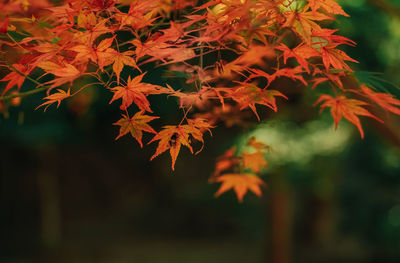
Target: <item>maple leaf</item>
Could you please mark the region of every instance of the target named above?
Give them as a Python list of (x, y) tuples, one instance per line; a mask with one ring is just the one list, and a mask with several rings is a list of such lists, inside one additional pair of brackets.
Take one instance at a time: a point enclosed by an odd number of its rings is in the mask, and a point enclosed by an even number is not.
[(269, 146), (264, 143), (259, 141), (257, 141), (256, 137), (252, 136), (254, 137), (251, 137), (247, 143), (247, 145), (253, 148), (257, 151), (267, 150), (270, 149), (270, 146)]
[(256, 109), (255, 104), (259, 104), (264, 105), (270, 108), (276, 112), (277, 111), (276, 100), (275, 96), (282, 97), (288, 99), (285, 95), (276, 90), (260, 89), (256, 85), (248, 83), (239, 83), (243, 85), (238, 87), (230, 94), (231, 98), (239, 104), (241, 108), (241, 110), (247, 107), (251, 109), (259, 120), (260, 120), (259, 116)]
[(119, 84), (120, 76), (120, 74), (125, 64), (126, 65), (133, 67), (137, 69), (141, 72), (140, 68), (137, 65), (135, 61), (132, 56), (132, 54), (135, 52), (131, 51), (127, 51), (123, 53), (116, 52), (113, 58), (114, 62), (113, 66), (113, 70), (116, 74), (117, 78), (117, 84)]
[(318, 30), (322, 28), (314, 21), (332, 20), (332, 18), (321, 13), (315, 11), (311, 11), (307, 12), (307, 9), (302, 10), (301, 12), (297, 11), (293, 12), (293, 11), (286, 12), (284, 15), (286, 16), (286, 22), (281, 27), (289, 27), (291, 28), (309, 44), (311, 40), (311, 34), (313, 30)]
[(94, 12), (87, 10), (85, 10), (78, 15), (77, 20), (77, 25), (82, 28), (89, 29), (93, 27), (97, 24), (97, 19), (95, 14), (94, 13)]
[(377, 104), (385, 110), (389, 111), (398, 115), (400, 115), (400, 100), (397, 99), (393, 97), (393, 95), (385, 93), (380, 93), (372, 91), (372, 90), (365, 85), (361, 85), (361, 89), (364, 94), (371, 100)]
[[(313, 74), (314, 80), (313, 78), (314, 85), (313, 83), (312, 89), (313, 89), (318, 85), (324, 82), (329, 81), (330, 81), (338, 86), (338, 87), (343, 88), (343, 84), (341, 80), (341, 77), (345, 76), (345, 73), (340, 71), (338, 72), (325, 71), (317, 68), (315, 68)], [(319, 74), (324, 75), (320, 77), (315, 77), (318, 73)]]
[(269, 84), (270, 83), (279, 77), (285, 77), (302, 82), (305, 86), (307, 86), (307, 82), (306, 82), (301, 74), (304, 72), (301, 66), (298, 66), (294, 68), (284, 68), (278, 69), (272, 74), (268, 80), (269, 80)]
[(126, 25), (130, 26), (135, 30), (151, 25), (153, 21), (157, 20), (157, 17), (151, 18), (156, 12), (159, 5), (159, 1), (149, 0), (142, 0), (140, 1), (133, 1), (130, 5), (129, 11), (127, 13), (119, 12), (115, 14), (115, 18), (119, 21), (119, 27), (120, 29)]
[(113, 42), (115, 38), (115, 36), (113, 36), (113, 37), (102, 40), (97, 47), (96, 46), (95, 53), (97, 58), (97, 62), (101, 70), (103, 70), (103, 67), (112, 63), (113, 57), (115, 55), (116, 51), (110, 47)]
[[(191, 153), (193, 153), (193, 149), (190, 144), (190, 136), (192, 136), (195, 140), (203, 142), (202, 130), (198, 127), (204, 127), (204, 121), (189, 121), (189, 124), (185, 125), (180, 125), (174, 126), (172, 125), (164, 126), (162, 131), (159, 132), (149, 143), (159, 140), (159, 143), (155, 153), (150, 160), (151, 160), (169, 149), (172, 161), (172, 170), (174, 170), (175, 163), (180, 150), (182, 145), (188, 147)], [(195, 153), (198, 153), (201, 149), (200, 150)]]
[(285, 65), (286, 63), (288, 58), (293, 57), (294, 57), (303, 68), (307, 70), (308, 74), (309, 73), (309, 69), (308, 62), (305, 60), (311, 57), (317, 56), (321, 55), (314, 49), (312, 47), (305, 44), (301, 44), (295, 48), (293, 49), (288, 48), (285, 44), (281, 43), (280, 46), (274, 48), (283, 51), (284, 61)]
[(138, 39), (133, 39), (130, 43), (135, 46), (136, 50), (135, 48), (136, 59), (140, 59), (146, 55), (152, 56), (152, 54), (157, 54), (157, 51), (161, 49), (170, 47), (170, 45), (162, 42), (159, 42), (155, 41), (152, 37), (145, 42), (144, 43)]
[(150, 84), (141, 82), (143, 78), (146, 73), (137, 76), (132, 79), (129, 75), (128, 80), (126, 86), (118, 86), (111, 89), (114, 93), (114, 95), (110, 102), (111, 103), (117, 99), (122, 98), (122, 103), (120, 107), (122, 110), (126, 110), (134, 102), (140, 109), (145, 111), (152, 112), (150, 108), (150, 104), (146, 96), (150, 94), (160, 94), (165, 92), (169, 94), (170, 90), (157, 85)]
[(90, 43), (83, 45), (77, 45), (68, 49), (77, 53), (74, 61), (82, 61), (84, 62), (90, 60), (97, 64), (102, 71), (104, 67), (108, 65), (115, 61), (116, 51), (110, 47), (116, 36), (109, 38), (102, 40), (94, 49)]
[(322, 60), (325, 67), (328, 72), (329, 69), (331, 64), (333, 68), (338, 69), (345, 69), (351, 72), (352, 72), (352, 69), (343, 61), (349, 61), (357, 63), (359, 62), (355, 60), (350, 57), (343, 51), (336, 49), (336, 47), (340, 44), (338, 43), (333, 43), (325, 46), (320, 46)]
[(45, 112), (49, 106), (57, 102), (57, 108), (58, 108), (62, 100), (66, 98), (71, 96), (70, 94), (70, 90), (69, 88), (67, 92), (63, 91), (65, 90), (57, 89), (58, 92), (52, 94), (44, 98), (44, 99), (48, 100), (40, 105), (35, 109), (37, 109), (43, 106), (47, 105), (44, 110)]
[(258, 173), (257, 174), (261, 172), (261, 168), (269, 166), (264, 156), (264, 151), (270, 149), (270, 147), (262, 142), (258, 141), (254, 136), (252, 137), (251, 137), (247, 143), (247, 146), (251, 147), (256, 150), (253, 153), (243, 152), (241, 156), (242, 158), (243, 168), (247, 168), (251, 169), (254, 173)]
[(271, 75), (259, 69), (251, 69), (252, 74), (249, 77), (249, 79), (260, 77), (266, 78), (268, 81), (266, 88), (277, 78), (281, 77), (285, 77), (289, 78), (293, 80), (301, 81), (304, 85), (307, 85), (307, 83), (304, 79), (302, 75), (301, 75), (304, 71), (301, 66), (298, 66), (294, 68), (288, 68), (290, 67), (278, 69), (272, 74)]
[(349, 15), (343, 11), (342, 7), (334, 0), (308, 0), (308, 4), (313, 11), (317, 11), (320, 8), (322, 8), (329, 13), (333, 14), (346, 16), (348, 17)]
[(231, 173), (233, 174), (226, 174), (213, 178), (212, 181), (219, 182), (223, 183), (215, 194), (216, 198), (217, 197), (229, 190), (232, 189), (234, 190), (237, 196), (239, 202), (242, 202), (244, 196), (247, 192), (249, 190), (256, 194), (257, 196), (261, 197), (262, 193), (260, 187), (266, 185), (259, 177), (252, 174), (245, 173), (239, 174)]
[(35, 62), (31, 64), (33, 64), (36, 65), (40, 63), (45, 61), (49, 61), (56, 57), (57, 53), (59, 53), (62, 48), (60, 50), (60, 46), (56, 43), (44, 43), (32, 48), (32, 49), (38, 52), (42, 53), (35, 58)]
[(162, 30), (163, 35), (158, 38), (157, 37), (157, 41), (164, 42), (176, 43), (182, 38), (185, 36), (186, 32), (184, 32), (185, 27), (189, 26), (185, 23), (183, 24), (174, 23), (173, 21), (170, 21), (170, 27), (166, 29)]
[(152, 58), (146, 61), (149, 62), (159, 60), (164, 61), (168, 60), (170, 63), (173, 62), (175, 63), (180, 62), (191, 59), (197, 55), (195, 53), (192, 48), (188, 48), (184, 46), (183, 46), (178, 47), (158, 48), (153, 48), (152, 50), (147, 53), (153, 57), (154, 58)]
[(156, 157), (169, 149), (172, 161), (172, 170), (174, 170), (175, 163), (181, 147), (181, 145), (188, 147), (192, 154), (193, 150), (189, 143), (189, 135), (181, 125), (177, 126), (168, 126), (164, 126), (162, 131), (157, 134), (149, 143), (154, 142), (152, 141), (160, 140), (158, 146), (154, 155), (149, 159), (152, 160)]
[(321, 95), (315, 104), (322, 102), (321, 107), (321, 111), (327, 107), (331, 107), (331, 114), (334, 120), (335, 125), (335, 129), (337, 129), (338, 124), (342, 117), (343, 117), (356, 126), (360, 132), (361, 138), (364, 138), (364, 132), (361, 125), (360, 121), (357, 115), (370, 117), (375, 119), (383, 123), (383, 121), (362, 107), (360, 106), (368, 105), (368, 103), (359, 100), (353, 99), (349, 99), (342, 95), (337, 97), (333, 97), (329, 95)]
[(262, 65), (263, 63), (263, 59), (264, 57), (268, 58), (272, 58), (275, 57), (275, 53), (273, 49), (272, 48), (268, 46), (256, 45), (251, 45), (243, 54), (234, 61), (233, 62), (234, 64), (239, 65), (249, 66), (250, 65)]
[(75, 57), (74, 61), (85, 62), (89, 60), (91, 60), (96, 63), (97, 62), (97, 58), (94, 50), (91, 46), (85, 45), (77, 45), (67, 49), (68, 50), (73, 51), (77, 53)]
[(79, 31), (74, 38), (80, 42), (85, 44), (89, 46), (92, 46), (94, 41), (101, 35), (114, 31), (106, 26), (106, 21), (107, 23), (108, 19), (103, 19), (99, 21), (98, 21), (96, 25), (93, 27), (87, 29), (87, 31), (82, 31), (84, 32)]
[(144, 111), (140, 111), (135, 114), (132, 118), (126, 115), (121, 115), (124, 117), (120, 119), (120, 120), (113, 124), (115, 125), (119, 125), (120, 127), (119, 134), (116, 138), (116, 140), (125, 135), (129, 133), (133, 136), (132, 137), (136, 139), (140, 145), (140, 147), (143, 147), (142, 140), (143, 131), (156, 134), (157, 132), (147, 123), (155, 119), (159, 118), (160, 117), (144, 115)]
[(212, 137), (211, 127), (212, 128), (214, 128), (206, 119), (202, 118), (196, 118), (194, 119), (187, 119), (188, 125), (183, 126), (187, 133), (191, 134), (192, 137), (196, 140), (202, 143), (202, 144), (201, 148), (194, 154), (197, 154), (202, 151), (202, 150), (204, 146), (203, 134), (207, 131), (209, 132)]
[(235, 154), (236, 149), (233, 147), (229, 149), (223, 154), (224, 155), (218, 157), (215, 164), (214, 175), (215, 176), (220, 175), (222, 171), (225, 171), (239, 164), (239, 158), (236, 157)]
[(245, 153), (247, 152), (242, 153), (243, 167), (251, 169), (252, 171), (256, 173), (260, 173), (262, 167), (267, 167), (268, 164), (264, 157), (263, 153), (261, 151), (257, 151), (253, 153)]
[[(1, 95), (3, 96), (5, 93), (16, 85), (17, 85), (19, 91), (22, 85), (25, 80), (25, 76), (18, 73), (14, 71), (12, 71), (1, 79), (0, 81), (9, 81), (6, 86)], [(23, 74), (28, 75), (32, 70), (33, 69), (21, 64), (13, 64), (12, 66), (16, 69)]]
[[(192, 136), (197, 140), (202, 142), (202, 134), (207, 131), (212, 135), (211, 128), (214, 128), (206, 119), (202, 118), (196, 118), (194, 119), (187, 119), (188, 125), (189, 127), (193, 127), (196, 129), (191, 129)], [(200, 130), (200, 134), (199, 132)]]
[(72, 83), (75, 79), (79, 77), (81, 73), (76, 67), (70, 64), (66, 63), (63, 65), (61, 65), (51, 61), (47, 61), (39, 63), (38, 67), (42, 68), (43, 69), (48, 73), (52, 74), (56, 77), (52, 80), (46, 83), (47, 84), (51, 84), (50, 88), (52, 89), (53, 88), (61, 85), (68, 82)]
[(334, 43), (335, 42), (340, 44), (344, 44), (352, 46), (356, 46), (356, 43), (350, 39), (347, 38), (339, 35), (335, 35), (333, 34), (339, 30), (335, 29), (331, 29), (321, 28), (323, 29), (319, 29), (313, 30), (312, 35), (312, 37), (317, 38), (322, 38), (326, 40), (330, 43)]
[(207, 101), (207, 98), (210, 93), (212, 93), (212, 90), (202, 87), (202, 89), (197, 92), (187, 92), (185, 93), (178, 91), (173, 92), (173, 96), (175, 96), (179, 98), (180, 102), (180, 108), (196, 106), (196, 108), (202, 108), (203, 104)]

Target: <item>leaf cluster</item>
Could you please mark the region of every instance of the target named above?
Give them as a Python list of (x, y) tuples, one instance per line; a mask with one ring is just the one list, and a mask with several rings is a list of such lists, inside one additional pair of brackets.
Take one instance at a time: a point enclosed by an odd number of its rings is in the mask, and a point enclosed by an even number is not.
[[(338, 29), (329, 29), (326, 25), (335, 20), (336, 15), (349, 16), (335, 0), (219, 0), (207, 1), (185, 0), (68, 0), (53, 2), (43, 0), (39, 1), (9, 1), (1, 3), (0, 28), (0, 64), (10, 70), (0, 81), (7, 83), (1, 93), (0, 102), (4, 111), (4, 100), (46, 90), (45, 102), (39, 106), (48, 106), (74, 96), (92, 84), (107, 89), (113, 94), (110, 103), (118, 103), (123, 117), (114, 124), (121, 127), (117, 138), (130, 134), (142, 146), (143, 132), (155, 134), (151, 142), (159, 142), (152, 159), (167, 151), (171, 154), (173, 170), (182, 145), (186, 146), (192, 153), (196, 153), (192, 147), (193, 140), (204, 144), (203, 134), (222, 122), (229, 126), (242, 123), (249, 109), (260, 121), (259, 108), (278, 111), (278, 103), (290, 99), (278, 84), (281, 79), (289, 80), (294, 89), (299, 86), (307, 86), (319, 91), (322, 83), (328, 84), (331, 90), (323, 92), (315, 104), (321, 103), (321, 109), (330, 108), (336, 127), (343, 117), (356, 126), (362, 138), (364, 134), (359, 116), (364, 116), (383, 121), (366, 107), (377, 107), (400, 116), (400, 101), (390, 94), (375, 91), (371, 85), (360, 82), (349, 63), (358, 63), (339, 48), (344, 45), (355, 46), (355, 42), (337, 34)], [(183, 112), (180, 123), (165, 125), (161, 131), (156, 131), (149, 122), (159, 117), (153, 112), (149, 97), (156, 96), (174, 97), (178, 99), (177, 107)], [(260, 182), (249, 175), (238, 178), (232, 174), (217, 177), (216, 181), (225, 182), (218, 194), (233, 186), (240, 201), (248, 188), (258, 195)], [(144, 65), (156, 66), (185, 80), (184, 86), (179, 88), (163, 85), (155, 85), (145, 81)], [(261, 167), (266, 165), (259, 152), (242, 155), (240, 164), (258, 174)], [(20, 92), (21, 87), (25, 81), (34, 82), (37, 86), (35, 90)], [(90, 83), (81, 87), (74, 86), (78, 79), (87, 79)], [(33, 80), (32, 75), (39, 73), (41, 77)], [(48, 81), (41, 81), (45, 75)]]

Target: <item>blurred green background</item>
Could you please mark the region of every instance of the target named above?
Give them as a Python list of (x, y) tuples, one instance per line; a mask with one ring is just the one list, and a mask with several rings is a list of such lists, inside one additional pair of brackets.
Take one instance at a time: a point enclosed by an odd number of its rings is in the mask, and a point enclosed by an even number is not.
[[(354, 127), (343, 121), (335, 133), (329, 112), (320, 115), (317, 108), (310, 107), (316, 95), (305, 93), (296, 97), (276, 115), (250, 129), (217, 127), (207, 139), (204, 150), (194, 157), (185, 148), (178, 158), (175, 172), (170, 171), (170, 156), (165, 154), (150, 162), (149, 158), (155, 150), (155, 144), (140, 148), (135, 140), (126, 136), (114, 142), (119, 129), (111, 124), (121, 118), (117, 104), (108, 105), (112, 94), (106, 90), (93, 88), (65, 103), (57, 110), (53, 106), (46, 112), (33, 109), (41, 103), (41, 95), (24, 98), (20, 107), (11, 107), (8, 115), (0, 118), (0, 262), (80, 262), (84, 263), (165, 262), (255, 262), (287, 263), (292, 262), (400, 262), (400, 123), (398, 117), (390, 116), (382, 128), (373, 120), (362, 119), (367, 137), (362, 140)], [(375, 76), (375, 80), (399, 97), (399, 91), (385, 81), (400, 84), (400, 1), (350, 0), (340, 2), (351, 18), (339, 18), (336, 27), (340, 28), (339, 33), (356, 41), (359, 46), (346, 49), (349, 55), (361, 63), (356, 66), (361, 77), (368, 78)], [(267, 156), (270, 166), (262, 177), (268, 184), (261, 199), (249, 193), (240, 205), (231, 191), (216, 199), (213, 195), (219, 186), (209, 184), (208, 179), (213, 171), (215, 158), (234, 145), (243, 146), (252, 135), (274, 148)], [(166, 104), (163, 99), (155, 97), (153, 101), (153, 111), (162, 116), (163, 122), (154, 121), (159, 126), (176, 122), (181, 116), (172, 97)], [(160, 68), (146, 76), (149, 82), (162, 85)], [(365, 71), (383, 73), (374, 75)]]

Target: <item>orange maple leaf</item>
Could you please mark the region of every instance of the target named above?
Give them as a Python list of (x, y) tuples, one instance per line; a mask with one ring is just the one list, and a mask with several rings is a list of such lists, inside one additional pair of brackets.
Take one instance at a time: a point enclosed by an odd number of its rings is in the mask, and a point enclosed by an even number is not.
[(89, 59), (98, 64), (99, 68), (103, 71), (104, 66), (110, 65), (114, 61), (115, 57), (116, 51), (110, 47), (114, 40), (116, 36), (108, 38), (101, 41), (97, 46), (98, 47), (93, 48), (91, 43), (87, 43), (86, 45), (77, 45), (73, 47), (68, 49), (77, 53), (76, 58), (75, 56), (75, 61), (86, 61)]
[(69, 88), (67, 92), (63, 91), (65, 90), (57, 89), (58, 93), (54, 93), (44, 98), (42, 98), (48, 100), (40, 105), (35, 109), (37, 109), (43, 106), (47, 105), (44, 110), (45, 111), (46, 111), (48, 107), (52, 104), (57, 102), (57, 108), (58, 108), (62, 100), (66, 98), (71, 96), (70, 94), (70, 90)]
[(268, 164), (262, 152), (261, 151), (257, 151), (253, 153), (249, 153), (243, 152), (242, 154), (243, 166), (244, 168), (248, 168), (250, 169), (257, 174), (261, 172), (261, 170), (263, 167), (267, 167)]
[(307, 83), (301, 74), (305, 71), (301, 67), (303, 66), (298, 66), (294, 68), (288, 68), (290, 67), (278, 69), (272, 74), (271, 75), (259, 69), (251, 69), (252, 74), (249, 76), (249, 80), (250, 79), (261, 77), (265, 78), (269, 81), (268, 82), (266, 86), (267, 87), (276, 79), (280, 77), (284, 77), (288, 78), (302, 82), (306, 87)]
[[(203, 134), (201, 130), (204, 126), (204, 123), (198, 124), (200, 123), (195, 121), (191, 122), (189, 120), (189, 124), (185, 125), (171, 126), (173, 125), (164, 126), (162, 131), (159, 132), (149, 143), (159, 140), (159, 143), (155, 153), (150, 160), (151, 160), (169, 149), (172, 161), (172, 170), (174, 170), (175, 163), (180, 150), (182, 145), (188, 147), (191, 153), (193, 153), (193, 149), (190, 144), (190, 136), (194, 139), (203, 143)], [(196, 154), (203, 149), (201, 148)]]
[(222, 171), (226, 171), (239, 164), (240, 160), (235, 155), (235, 151), (236, 151), (234, 147), (228, 149), (223, 155), (218, 157), (215, 164), (214, 175), (215, 176), (220, 175)]
[(321, 46), (320, 48), (322, 60), (325, 67), (328, 72), (329, 69), (331, 64), (333, 68), (338, 69), (345, 69), (351, 72), (354, 71), (343, 61), (349, 61), (357, 63), (359, 62), (355, 60), (348, 56), (344, 51), (335, 48), (340, 44), (338, 43), (333, 43), (325, 46)]
[(157, 19), (151, 17), (154, 9), (157, 7), (157, 2), (152, 0), (143, 0), (139, 1), (134, 1), (132, 4), (131, 2), (129, 10), (127, 13), (119, 12), (114, 16), (119, 22), (119, 27), (120, 29), (129, 24), (135, 31), (139, 29), (152, 24), (152, 22)]
[(57, 87), (65, 83), (69, 82), (71, 83), (77, 78), (81, 75), (81, 73), (76, 67), (71, 64), (66, 63), (63, 65), (61, 65), (51, 61), (47, 61), (39, 63), (38, 67), (42, 68), (43, 69), (48, 73), (52, 74), (56, 77), (52, 80), (46, 83), (47, 84), (51, 84), (51, 88)]
[(174, 170), (175, 163), (181, 147), (181, 145), (188, 147), (192, 154), (193, 150), (189, 143), (189, 134), (185, 131), (184, 127), (180, 125), (176, 126), (167, 125), (169, 126), (164, 126), (162, 131), (157, 134), (149, 143), (154, 142), (152, 141), (160, 140), (158, 146), (154, 155), (149, 159), (151, 160), (169, 149), (172, 161), (172, 170)]
[[(343, 84), (341, 78), (341, 77), (345, 76), (345, 72), (341, 71), (337, 72), (333, 72), (319, 69), (320, 68), (315, 68), (313, 74), (313, 76), (316, 78), (313, 79), (314, 85), (313, 83), (312, 89), (313, 89), (318, 85), (324, 82), (329, 81), (330, 81), (335, 84), (340, 88), (343, 88)], [(316, 75), (323, 75), (320, 77), (315, 77)]]
[(383, 121), (362, 107), (360, 106), (368, 105), (368, 103), (359, 100), (353, 99), (349, 99), (344, 96), (333, 97), (329, 95), (321, 95), (315, 104), (322, 102), (324, 103), (321, 106), (321, 111), (327, 107), (331, 107), (331, 114), (334, 120), (335, 125), (335, 129), (337, 128), (338, 124), (342, 117), (343, 117), (356, 126), (360, 132), (361, 138), (364, 138), (364, 132), (361, 125), (360, 121), (357, 115), (370, 117), (375, 119), (383, 123)]
[(86, 31), (80, 31), (78, 34), (76, 33), (75, 39), (81, 43), (87, 44), (88, 46), (92, 46), (93, 42), (101, 35), (112, 32), (114, 31), (112, 29), (107, 27), (106, 24), (109, 20), (110, 19), (102, 19), (97, 22), (94, 27), (89, 28), (88, 27)]
[(339, 35), (335, 35), (333, 34), (339, 30), (335, 29), (329, 29), (323, 28), (319, 30), (313, 30), (312, 35), (312, 37), (325, 39), (326, 40), (330, 43), (335, 43), (344, 44), (352, 46), (356, 46), (356, 43), (350, 39), (347, 38)]
[(269, 150), (270, 148), (271, 147), (262, 142), (258, 141), (255, 137), (251, 137), (247, 143), (247, 146), (251, 147), (255, 149), (255, 152), (251, 153), (245, 152), (242, 153), (242, 158), (243, 168), (248, 168), (252, 170), (256, 174), (260, 173), (262, 168), (268, 166), (268, 164), (264, 156), (264, 154), (265, 150)]
[(249, 190), (256, 194), (257, 196), (261, 197), (262, 193), (260, 187), (266, 185), (259, 177), (252, 174), (245, 173), (239, 174), (231, 173), (233, 174), (226, 174), (210, 179), (213, 181), (222, 183), (215, 195), (217, 197), (229, 190), (232, 189), (234, 190), (237, 196), (239, 202), (242, 202), (244, 196), (247, 192)]
[[(6, 86), (4, 90), (3, 90), (1, 95), (2, 97), (5, 93), (16, 85), (17, 85), (19, 91), (25, 79), (25, 76), (18, 73), (14, 71), (12, 71), (1, 79), (0, 81), (9, 81)], [(13, 64), (12, 66), (20, 72), (27, 75), (31, 72), (33, 68), (30, 68), (24, 65), (20, 64)]]
[(349, 16), (348, 14), (344, 12), (340, 5), (334, 0), (308, 0), (308, 4), (313, 11), (316, 11), (320, 8), (322, 8), (329, 13), (338, 15)]
[(361, 89), (364, 94), (371, 100), (377, 104), (385, 110), (389, 111), (398, 115), (400, 115), (400, 100), (394, 98), (392, 94), (374, 92), (369, 88), (365, 85), (361, 85)]
[(148, 83), (143, 83), (141, 82), (145, 74), (145, 73), (137, 76), (132, 79), (129, 75), (128, 80), (126, 86), (118, 86), (111, 89), (114, 93), (114, 95), (110, 102), (111, 103), (116, 100), (122, 98), (122, 103), (120, 107), (122, 110), (126, 110), (133, 102), (138, 106), (140, 110), (144, 110), (149, 112), (153, 112), (150, 108), (150, 104), (146, 96), (150, 94), (154, 94), (169, 93), (170, 90), (157, 85), (153, 85)]
[(135, 114), (132, 118), (126, 115), (121, 115), (124, 117), (120, 119), (120, 120), (113, 124), (115, 125), (119, 125), (120, 127), (119, 134), (116, 138), (116, 140), (125, 135), (129, 133), (137, 140), (141, 147), (143, 147), (142, 140), (143, 131), (156, 134), (157, 132), (147, 123), (155, 119), (159, 118), (160, 117), (144, 115), (144, 111), (140, 111)]
[(320, 56), (320, 54), (314, 49), (312, 47), (305, 44), (301, 44), (295, 48), (293, 49), (288, 48), (287, 46), (282, 43), (281, 42), (280, 46), (274, 48), (283, 51), (284, 61), (285, 65), (286, 63), (288, 58), (293, 57), (297, 60), (300, 65), (309, 73), (309, 69), (308, 62), (305, 60), (311, 57)]
[(132, 56), (134, 52), (132, 51), (127, 51), (123, 53), (115, 52), (113, 59), (114, 63), (113, 66), (113, 70), (115, 73), (117, 77), (117, 84), (119, 84), (120, 78), (120, 74), (125, 64), (126, 65), (136, 68), (141, 72), (142, 72), (138, 66), (137, 65), (133, 57)]
[(258, 141), (257, 141), (256, 137), (252, 136), (254, 137), (251, 137), (247, 143), (248, 146), (252, 147), (257, 151), (261, 151), (270, 149), (270, 146), (269, 146), (262, 142)]
[(276, 98), (274, 97), (282, 97), (288, 99), (285, 95), (276, 90), (260, 89), (256, 85), (248, 83), (239, 83), (243, 85), (238, 87), (230, 94), (231, 98), (239, 104), (241, 108), (241, 110), (247, 107), (251, 109), (259, 120), (260, 120), (259, 116), (257, 112), (255, 104), (259, 104), (264, 105), (270, 108), (276, 112), (277, 111)]
[(311, 34), (313, 30), (319, 30), (322, 28), (314, 21), (320, 21), (333, 19), (331, 17), (315, 11), (311, 11), (307, 12), (307, 8), (300, 12), (298, 11), (289, 11), (284, 14), (286, 17), (286, 22), (281, 27), (290, 27), (301, 37), (309, 44), (311, 40)]

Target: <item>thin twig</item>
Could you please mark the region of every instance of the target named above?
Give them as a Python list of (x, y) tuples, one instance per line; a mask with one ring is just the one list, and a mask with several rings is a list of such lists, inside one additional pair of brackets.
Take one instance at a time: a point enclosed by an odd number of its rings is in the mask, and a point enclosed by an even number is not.
[(50, 88), (50, 86), (44, 86), (46, 87), (39, 88), (16, 94), (9, 95), (0, 97), (0, 101), (3, 101), (18, 97), (23, 97), (37, 93), (44, 91)]

